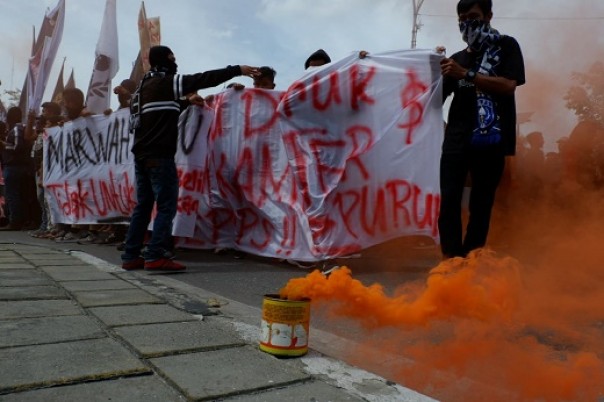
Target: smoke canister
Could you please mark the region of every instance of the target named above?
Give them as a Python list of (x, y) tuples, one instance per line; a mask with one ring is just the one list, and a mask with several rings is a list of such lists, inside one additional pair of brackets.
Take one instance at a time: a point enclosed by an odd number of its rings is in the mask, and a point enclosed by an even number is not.
[(296, 300), (290, 300), (282, 299), (276, 294), (269, 294), (264, 296), (263, 303), (261, 329), (260, 350), (278, 356), (301, 356), (307, 353), (308, 349), (309, 326), (310, 312), (310, 299)]

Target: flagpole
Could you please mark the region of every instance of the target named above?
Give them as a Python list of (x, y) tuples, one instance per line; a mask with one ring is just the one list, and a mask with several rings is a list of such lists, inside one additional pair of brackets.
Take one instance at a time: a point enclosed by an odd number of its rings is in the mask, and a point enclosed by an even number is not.
[(411, 48), (414, 49), (416, 48), (417, 36), (418, 32), (421, 27), (421, 23), (419, 20), (419, 13), (420, 9), (423, 4), (424, 0), (413, 0), (413, 18), (412, 33)]

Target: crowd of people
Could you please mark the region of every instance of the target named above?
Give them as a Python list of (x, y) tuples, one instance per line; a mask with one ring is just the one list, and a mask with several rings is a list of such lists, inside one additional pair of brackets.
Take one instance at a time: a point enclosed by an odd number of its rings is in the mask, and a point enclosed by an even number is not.
[[(70, 88), (63, 91), (61, 104), (53, 102), (42, 103), (40, 115), (31, 110), (24, 124), (21, 108), (12, 106), (8, 111), (6, 122), (0, 122), (0, 164), (4, 180), (3, 193), (5, 201), (0, 231), (27, 230), (32, 237), (49, 239), (62, 243), (99, 244), (116, 245), (122, 252), (124, 270), (142, 269), (181, 270), (184, 266), (174, 261), (173, 244), (171, 229), (176, 210), (178, 191), (178, 182), (174, 160), (176, 146), (178, 117), (181, 111), (190, 105), (213, 105), (213, 95), (203, 98), (196, 93), (201, 89), (216, 86), (237, 76), (250, 76), (253, 80), (253, 87), (271, 90), (275, 88), (276, 71), (269, 66), (253, 67), (242, 65), (190, 75), (178, 75), (174, 54), (167, 46), (157, 46), (150, 49), (149, 58), (151, 68), (139, 84), (127, 78), (113, 89), (121, 108), (129, 108), (131, 113), (131, 131), (134, 136), (132, 151), (135, 163), (137, 203), (128, 225), (118, 224), (70, 225), (52, 221), (44, 192), (43, 179), (43, 140), (44, 130), (90, 114), (86, 109), (84, 94), (80, 89)], [(321, 49), (309, 56), (304, 65), (305, 69), (329, 63), (332, 59)], [(156, 209), (153, 230), (147, 231), (154, 205)], [(242, 90), (245, 86), (234, 81), (227, 88)], [(366, 57), (367, 52), (361, 52), (360, 57)], [(236, 257), (241, 257), (242, 253), (235, 253)], [(105, 115), (113, 113), (110, 108)]]
[[(48, 239), (63, 243), (70, 242), (116, 245), (124, 252), (124, 269), (185, 269), (172, 260), (171, 226), (176, 210), (178, 183), (174, 163), (178, 116), (181, 110), (192, 104), (202, 105), (206, 101), (196, 93), (199, 89), (215, 86), (239, 75), (252, 76), (254, 88), (274, 89), (275, 70), (270, 67), (229, 66), (225, 69), (175, 77), (176, 65), (171, 49), (158, 45), (149, 52), (152, 68), (139, 84), (127, 78), (112, 90), (117, 96), (120, 108), (131, 108), (133, 141), (138, 201), (129, 225), (115, 224), (69, 225), (52, 221), (44, 192), (43, 179), (43, 140), (44, 130), (91, 114), (87, 111), (83, 92), (75, 87), (63, 91), (61, 104), (54, 102), (43, 102), (40, 113), (31, 110), (24, 121), (21, 109), (17, 106), (9, 108), (5, 122), (0, 122), (0, 163), (4, 185), (0, 194), (5, 196), (0, 231), (28, 231), (32, 237)], [(156, 202), (158, 207), (154, 230), (148, 233), (146, 229), (151, 216), (151, 210)], [(167, 107), (147, 108), (147, 103), (165, 100)], [(169, 176), (161, 176), (162, 163), (173, 166)], [(143, 240), (150, 235), (144, 251), (146, 260), (139, 256), (143, 250)], [(184, 85), (175, 92), (173, 84), (175, 80)], [(243, 89), (244, 85), (235, 83), (235, 90)], [(164, 125), (158, 133), (156, 124)], [(133, 121), (137, 117), (140, 128)], [(145, 100), (140, 102), (142, 92)], [(113, 113), (110, 108), (105, 115)], [(207, 104), (213, 100), (208, 96)], [(128, 261), (132, 255), (134, 262)]]
[[(52, 221), (45, 195), (43, 183), (43, 137), (45, 129), (61, 125), (77, 118), (91, 115), (85, 108), (84, 95), (80, 89), (68, 88), (62, 94), (62, 104), (54, 102), (44, 102), (41, 106), (41, 112), (38, 116), (34, 111), (30, 111), (22, 124), (22, 113), (20, 107), (11, 107), (8, 111), (0, 145), (2, 149), (0, 160), (4, 182), (4, 219), (6, 224), (0, 228), (1, 231), (29, 230), (32, 237), (53, 239), (58, 242), (70, 242), (75, 241), (105, 244), (120, 244), (123, 240), (123, 231), (119, 225), (67, 225)], [(136, 84), (130, 80), (125, 80), (113, 90), (118, 97), (120, 108), (129, 106), (130, 94), (135, 90)], [(110, 114), (112, 110), (107, 110), (105, 114)]]
[(518, 149), (510, 175), (506, 180), (501, 192), (501, 196), (503, 203), (518, 209), (520, 203), (531, 203), (543, 206), (564, 207), (583, 194), (595, 194), (604, 190), (604, 127), (595, 122), (584, 121), (578, 123), (576, 127), (566, 136), (557, 139), (555, 143), (556, 149), (545, 152), (545, 138), (543, 132), (535, 131), (527, 134), (518, 136)]

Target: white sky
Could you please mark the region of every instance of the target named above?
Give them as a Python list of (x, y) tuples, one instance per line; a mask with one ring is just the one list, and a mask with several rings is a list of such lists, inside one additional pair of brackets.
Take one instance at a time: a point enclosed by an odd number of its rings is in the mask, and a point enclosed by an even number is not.
[[(303, 73), (303, 64), (308, 55), (322, 47), (335, 60), (362, 49), (372, 52), (410, 48), (413, 0), (145, 0), (147, 17), (160, 16), (163, 42), (175, 52), (180, 73), (192, 73), (223, 67), (229, 64), (269, 65), (277, 70), (277, 89), (284, 89)], [(503, 33), (516, 37), (523, 49), (527, 71), (527, 84), (517, 91), (519, 111), (534, 111), (533, 121), (520, 129), (525, 133), (539, 129), (551, 140), (569, 133), (576, 122), (573, 115), (564, 108), (563, 95), (571, 84), (571, 71), (582, 71), (604, 54), (604, 0), (494, 0), (494, 16), (492, 25)], [(55, 7), (59, 0), (0, 0), (0, 61), (0, 91), (11, 88), (22, 88), (32, 39), (32, 25), (38, 31), (46, 9)], [(65, 29), (47, 89), (47, 97), (54, 88), (62, 59), (66, 56), (65, 81), (73, 67), (77, 84), (85, 93), (89, 81), (105, 5), (105, 0), (66, 0)], [(464, 47), (457, 28), (455, 12), (456, 0), (425, 0), (420, 13), (422, 25), (417, 42), (417, 48), (432, 48), (441, 44), (446, 46), (448, 55)], [(120, 68), (113, 85), (128, 77), (138, 50), (137, 17), (141, 2), (137, 0), (117, 0)], [(251, 79), (240, 77), (238, 81), (251, 86)], [(219, 88), (201, 93), (214, 93)]]

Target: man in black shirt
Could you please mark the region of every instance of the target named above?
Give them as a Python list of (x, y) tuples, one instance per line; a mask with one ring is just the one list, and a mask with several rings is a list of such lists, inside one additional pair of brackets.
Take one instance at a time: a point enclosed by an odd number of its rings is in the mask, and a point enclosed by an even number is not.
[[(126, 270), (140, 269), (153, 270), (182, 270), (186, 267), (168, 258), (165, 248), (169, 241), (172, 229), (172, 222), (177, 212), (178, 180), (174, 157), (176, 152), (178, 131), (178, 120), (181, 110), (188, 105), (186, 98), (200, 89), (216, 86), (237, 76), (246, 75), (254, 78), (258, 73), (257, 68), (243, 65), (224, 68), (191, 75), (178, 75), (174, 53), (166, 46), (155, 46), (150, 49), (149, 58), (151, 69), (142, 79), (131, 101), (131, 116), (130, 127), (134, 134), (134, 143), (132, 149), (135, 160), (137, 203), (132, 215), (122, 257), (122, 268)], [(154, 205), (157, 207), (151, 238), (142, 257), (141, 252), (145, 235)]]
[[(514, 155), (516, 143), (516, 121), (515, 94), (516, 87), (525, 83), (524, 64), (520, 47), (514, 38), (501, 34), (490, 26), (492, 15), (492, 0), (460, 0), (457, 6), (460, 30), (464, 41), (468, 44), (467, 48), (441, 61), (441, 70), (444, 77), (444, 99), (454, 94), (445, 131), (440, 168), (441, 203), (439, 225), (442, 252), (445, 258), (467, 255), (470, 251), (485, 246), (496, 190), (502, 176), (506, 156)], [(462, 237), (461, 203), (464, 186), (468, 173), (472, 183), (469, 208), (469, 220), (465, 237)]]
[(34, 187), (34, 167), (31, 155), (32, 142), (25, 137), (25, 128), (22, 122), (22, 113), (19, 107), (10, 107), (7, 112), (6, 123), (8, 127), (6, 138), (0, 142), (0, 146), (6, 203), (9, 211), (9, 224), (0, 230), (18, 231), (22, 229), (29, 217), (28, 209), (33, 201)]

